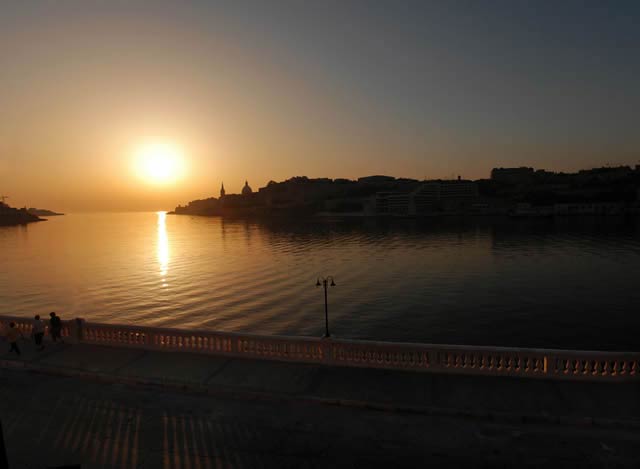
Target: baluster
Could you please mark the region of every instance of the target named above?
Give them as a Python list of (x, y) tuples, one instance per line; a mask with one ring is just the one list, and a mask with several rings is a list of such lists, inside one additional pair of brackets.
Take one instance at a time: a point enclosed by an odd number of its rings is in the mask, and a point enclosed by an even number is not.
[(450, 367), (450, 357), (449, 352), (448, 352), (445, 351), (440, 353), (440, 362), (443, 367), (448, 368)]
[(473, 352), (469, 352), (465, 353), (465, 368), (474, 369), (475, 369), (476, 365), (476, 358)]
[(485, 353), (481, 353), (480, 356), (480, 369), (483, 370), (487, 370), (488, 368), (488, 363), (487, 356)]
[(627, 370), (627, 362), (624, 360), (623, 360), (619, 362), (619, 374), (623, 376), (626, 374)]

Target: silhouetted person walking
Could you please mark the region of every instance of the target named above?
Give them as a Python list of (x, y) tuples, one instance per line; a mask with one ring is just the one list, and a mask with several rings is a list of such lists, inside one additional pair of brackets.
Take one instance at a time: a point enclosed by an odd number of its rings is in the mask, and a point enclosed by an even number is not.
[(33, 336), (35, 343), (39, 350), (43, 350), (44, 348), (43, 342), (43, 338), (45, 330), (45, 323), (41, 320), (39, 315), (36, 315), (33, 322), (32, 331)]
[(7, 334), (7, 338), (10, 344), (9, 352), (15, 351), (19, 357), (21, 354), (17, 343), (18, 338), (23, 335), (15, 326), (15, 322), (11, 322), (8, 329)]
[(60, 339), (62, 343), (61, 332), (62, 324), (61, 320), (59, 316), (57, 316), (55, 312), (51, 312), (50, 315), (51, 318), (49, 324), (49, 328), (51, 337), (53, 342), (57, 342), (57, 339)]

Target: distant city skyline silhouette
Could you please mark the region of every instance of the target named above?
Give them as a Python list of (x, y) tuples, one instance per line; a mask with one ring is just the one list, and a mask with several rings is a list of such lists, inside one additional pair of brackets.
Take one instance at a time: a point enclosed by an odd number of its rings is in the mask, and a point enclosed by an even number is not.
[[(580, 173), (599, 170), (612, 170), (617, 169), (628, 170), (635, 174), (640, 172), (640, 160), (637, 164), (603, 165), (590, 168), (582, 168), (575, 171), (551, 171), (545, 168), (535, 168), (531, 166), (501, 167), (492, 168), (487, 175), (479, 178), (468, 178), (453, 173), (449, 176), (439, 177), (407, 177), (388, 174), (369, 174), (351, 178), (341, 177), (311, 177), (303, 175), (291, 176), (280, 180), (268, 179), (266, 183), (256, 187), (255, 191), (250, 187), (249, 180), (245, 178), (242, 184), (231, 182), (231, 184), (220, 178), (218, 183), (213, 183), (201, 193), (196, 195), (189, 199), (169, 199), (165, 205), (148, 208), (138, 208), (124, 205), (119, 207), (88, 206), (76, 211), (80, 212), (101, 211), (127, 211), (170, 210), (170, 208), (190, 201), (230, 195), (250, 194), (256, 192), (274, 182), (280, 183), (299, 178), (313, 180), (344, 181), (355, 181), (378, 177), (387, 177), (399, 180), (416, 181), (416, 182), (441, 180), (446, 181), (464, 180), (479, 181), (492, 179), (496, 170), (528, 170), (534, 173), (559, 174), (574, 175)], [(51, 202), (44, 202), (39, 204), (47, 210), (65, 210), (69, 211), (68, 207), (61, 203), (55, 204), (56, 199), (55, 195), (50, 198)], [(30, 202), (24, 203), (9, 203), (13, 196), (4, 195), (4, 203), (16, 207), (31, 207)], [(228, 187), (236, 187), (238, 190), (229, 190)], [(173, 190), (168, 190), (167, 194), (174, 194)], [(189, 184), (187, 179), (185, 186)]]

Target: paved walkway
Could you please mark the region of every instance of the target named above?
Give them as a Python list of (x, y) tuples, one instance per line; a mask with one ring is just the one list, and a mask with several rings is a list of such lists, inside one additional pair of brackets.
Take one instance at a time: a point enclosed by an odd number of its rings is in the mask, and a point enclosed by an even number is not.
[(0, 410), (11, 469), (31, 469), (77, 464), (84, 468), (172, 469), (251, 468), (280, 468), (467, 467), (605, 467), (640, 468), (640, 431), (627, 429), (513, 422), (495, 422), (485, 419), (376, 411), (365, 408), (330, 406), (310, 402), (236, 399), (146, 386), (132, 386), (4, 369), (0, 369)]
[(640, 467), (640, 385), (633, 383), (562, 382), (512, 378), (474, 377), (377, 370), (337, 368), (86, 345), (49, 345), (42, 353), (23, 343), (24, 353), (20, 360), (8, 354), (0, 355), (0, 410), (12, 468), (37, 468), (82, 462), (83, 467), (182, 468), (236, 467), (412, 467), (429, 465), (456, 467), (528, 466), (601, 467)]
[(447, 415), (462, 415), (506, 420), (520, 419), (543, 422), (640, 428), (640, 382), (610, 383), (579, 381), (565, 381), (486, 376), (469, 376), (384, 370), (331, 367), (261, 360), (218, 357), (198, 354), (154, 351), (82, 344), (49, 345), (40, 353), (28, 342), (22, 342), (23, 355), (18, 359), (15, 354), (7, 354), (8, 346), (0, 341), (0, 361), (5, 367), (22, 368), (62, 375), (72, 375), (123, 383), (150, 384), (221, 395), (240, 395), (253, 398), (312, 400), (336, 404)]

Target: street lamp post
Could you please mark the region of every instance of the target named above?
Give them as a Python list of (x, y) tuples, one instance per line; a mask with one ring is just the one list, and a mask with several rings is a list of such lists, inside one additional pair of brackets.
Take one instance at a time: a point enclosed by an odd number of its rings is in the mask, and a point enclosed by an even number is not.
[(325, 277), (318, 277), (316, 287), (323, 286), (324, 288), (324, 294), (325, 316), (325, 337), (330, 337), (328, 321), (328, 305), (327, 294), (328, 286), (336, 286), (336, 285), (332, 276)]

